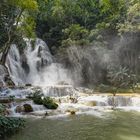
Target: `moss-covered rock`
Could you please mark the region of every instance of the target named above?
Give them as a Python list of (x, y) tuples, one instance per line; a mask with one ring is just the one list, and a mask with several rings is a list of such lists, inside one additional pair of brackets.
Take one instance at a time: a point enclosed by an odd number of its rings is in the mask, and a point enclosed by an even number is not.
[(33, 85), (29, 83), (24, 85), (27, 87), (31, 87)]
[(58, 104), (57, 104), (49, 97), (47, 97), (43, 99), (43, 105), (48, 109), (57, 109), (58, 108)]
[(41, 94), (40, 93), (36, 93), (31, 97), (29, 98), (32, 99), (34, 103), (39, 105), (43, 105), (48, 109), (57, 109), (58, 108), (58, 104), (53, 101), (50, 97), (45, 97)]
[(24, 111), (28, 113), (29, 112), (33, 112), (33, 109), (31, 105), (29, 104), (24, 104), (23, 107), (24, 107)]
[(25, 113), (32, 112), (33, 112), (33, 109), (31, 105), (29, 104), (23, 104), (25, 105), (20, 105), (16, 107), (15, 111), (16, 113), (20, 113), (27, 112)]
[(75, 115), (77, 113), (75, 111), (71, 111), (70, 113), (71, 115)]
[(42, 105), (43, 103), (43, 102), (42, 98), (38, 96), (37, 98), (37, 96), (33, 98), (33, 102), (38, 105)]
[(32, 99), (34, 103), (38, 105), (42, 105), (43, 103), (42, 97), (43, 95), (39, 92), (41, 91), (36, 91), (35, 93), (30, 95), (26, 98), (31, 99)]

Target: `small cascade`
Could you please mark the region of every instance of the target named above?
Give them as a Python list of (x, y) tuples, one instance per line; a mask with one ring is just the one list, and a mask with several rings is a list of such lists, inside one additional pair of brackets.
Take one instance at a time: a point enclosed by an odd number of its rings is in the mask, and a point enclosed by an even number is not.
[(93, 95), (93, 96), (84, 97), (80, 97), (78, 101), (80, 104), (84, 104), (88, 106), (108, 106), (108, 101), (107, 103), (108, 99), (108, 96), (104, 96), (100, 95), (101, 96), (97, 95)]
[(139, 98), (137, 97), (133, 97), (131, 98), (132, 104), (132, 106), (135, 107), (140, 107), (140, 96)]
[(54, 86), (48, 86), (43, 88), (43, 92), (45, 96), (53, 97), (57, 97), (70, 96), (74, 96), (76, 93), (75, 89), (71, 86), (69, 85), (56, 85)]
[(13, 97), (17, 99), (24, 99), (30, 94), (33, 92), (31, 88), (18, 88), (12, 89), (8, 88), (4, 88), (0, 90), (0, 94), (1, 96), (0, 97)]
[[(108, 111), (108, 110), (112, 111), (111, 110), (115, 102), (115, 107), (119, 109), (140, 111), (140, 97), (138, 94), (122, 95), (117, 95), (114, 97), (110, 94), (94, 94), (92, 90), (88, 90), (88, 89), (84, 90), (80, 88), (73, 88), (73, 86), (67, 85), (53, 85), (55, 86), (37, 87), (21, 87), (14, 89), (5, 88), (0, 90), (1, 99), (5, 100), (6, 102), (10, 103), (10, 115), (13, 116), (22, 116), (22, 117), (27, 115), (30, 116), (30, 115), (37, 116), (43, 116), (46, 112), (52, 114), (64, 114), (71, 111), (75, 111), (78, 113), (85, 113), (87, 112), (91, 114), (93, 113), (94, 114)], [(43, 105), (38, 105), (34, 104), (32, 100), (26, 97), (34, 93), (40, 93), (47, 97), (51, 97), (55, 102), (59, 104), (59, 108), (55, 111), (46, 109)], [(33, 112), (29, 113), (24, 112), (24, 111), (20, 113), (20, 109), (22, 111), (24, 104), (28, 104), (29, 105), (33, 108)], [(12, 97), (14, 97), (14, 101), (11, 101), (8, 99)], [(19, 112), (16, 112), (17, 109), (19, 109)]]
[[(55, 114), (59, 115), (69, 113), (82, 113), (89, 112), (95, 114), (100, 114), (100, 112), (104, 112), (111, 109), (114, 104), (116, 108), (134, 108), (140, 110), (140, 95), (133, 96), (131, 95), (127, 96), (123, 95), (118, 95), (114, 97), (110, 94), (95, 94), (94, 91), (87, 88), (81, 87), (75, 87), (76, 85), (80, 85), (84, 83), (89, 82), (93, 83), (101, 76), (96, 74), (92, 71), (98, 71), (98, 73), (102, 73), (98, 70), (99, 64), (94, 59), (98, 54), (95, 53), (95, 47), (92, 51), (87, 49), (82, 48), (78, 50), (78, 47), (70, 47), (68, 50), (68, 54), (69, 60), (72, 64), (72, 68), (66, 69), (62, 64), (57, 62), (50, 52), (48, 47), (45, 42), (40, 39), (32, 40), (25, 39), (27, 45), (24, 50), (20, 51), (16, 45), (12, 45), (7, 58), (6, 64), (10, 73), (12, 79), (16, 85), (16, 87), (6, 88), (0, 88), (0, 98), (3, 102), (7, 102), (10, 106), (9, 110), (10, 110), (12, 116), (38, 115), (50, 113), (49, 115)], [(59, 105), (58, 109), (54, 111), (46, 109), (43, 105), (36, 105), (29, 97), (35, 93), (39, 93), (46, 97), (50, 97)], [(4, 86), (4, 78), (6, 74), (4, 69), (0, 65), (0, 84), (2, 83)], [(31, 110), (31, 112), (26, 112), (24, 105), (28, 106)]]
[[(127, 97), (127, 96), (116, 96), (116, 97), (110, 97), (108, 98), (108, 105), (113, 106), (113, 104), (118, 107), (121, 107), (121, 106), (132, 106), (133, 102), (132, 99), (133, 99), (133, 97)], [(114, 98), (114, 99), (113, 98)], [(113, 103), (114, 102), (114, 103)]]
[(93, 96), (84, 97), (80, 97), (79, 99), (79, 103), (84, 104), (91, 106), (111, 106), (115, 105), (115, 107), (140, 107), (140, 97), (137, 95), (136, 97), (130, 96), (123, 96), (119, 95), (114, 97), (110, 95), (91, 95)]

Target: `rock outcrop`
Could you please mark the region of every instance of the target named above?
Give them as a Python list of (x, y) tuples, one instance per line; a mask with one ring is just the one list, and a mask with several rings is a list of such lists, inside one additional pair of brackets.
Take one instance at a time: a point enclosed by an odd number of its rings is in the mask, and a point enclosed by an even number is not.
[(0, 64), (0, 87), (7, 86), (14, 86), (14, 82), (12, 81), (8, 71), (6, 67)]
[(26, 113), (33, 112), (33, 109), (31, 105), (29, 104), (23, 104), (25, 105), (20, 105), (16, 107), (15, 112), (18, 113), (24, 113), (25, 112)]

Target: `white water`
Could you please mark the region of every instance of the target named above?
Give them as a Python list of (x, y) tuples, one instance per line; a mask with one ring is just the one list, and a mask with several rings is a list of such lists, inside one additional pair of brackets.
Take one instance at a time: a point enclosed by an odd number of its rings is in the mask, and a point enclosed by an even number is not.
[(15, 83), (16, 84), (22, 84), (23, 82), (24, 80), (25, 82), (26, 77), (25, 73), (22, 67), (20, 53), (19, 55), (19, 50), (18, 50), (16, 45), (11, 45), (11, 48), (8, 55), (6, 64), (9, 70), (10, 74), (10, 75), (12, 78), (12, 79)]
[[(16, 85), (21, 85), (28, 84), (44, 86), (51, 85), (59, 84), (59, 82), (64, 82), (70, 84), (72, 84), (72, 81), (70, 76), (68, 70), (64, 68), (62, 64), (58, 63), (56, 63), (53, 57), (50, 52), (48, 47), (45, 42), (40, 39), (36, 39), (34, 43), (33, 42), (32, 44), (33, 40), (26, 40), (26, 43), (27, 45), (22, 55), (20, 55), (19, 51), (16, 45), (12, 45), (9, 53), (7, 59), (7, 65), (9, 69), (9, 71), (13, 81), (14, 81)], [(22, 66), (23, 62), (26, 63), (26, 66)], [(28, 69), (28, 72), (25, 70)]]
[[(59, 106), (57, 110), (49, 110), (44, 107), (41, 105), (35, 105), (32, 101), (28, 100), (23, 101), (19, 102), (13, 102), (12, 101), (10, 110), (11, 114), (9, 115), (13, 116), (32, 117), (30, 116), (37, 117), (44, 117), (46, 112), (48, 113), (48, 117), (53, 116), (51, 117), (58, 116), (62, 116), (69, 115), (71, 111), (75, 111), (77, 115), (78, 114), (85, 114), (94, 115), (100, 117), (104, 116), (104, 114), (105, 114), (112, 111), (113, 102), (112, 98), (113, 96), (106, 94), (103, 95), (99, 94), (82, 93), (81, 90), (75, 89), (71, 86), (65, 86), (49, 86), (40, 88), (35, 87), (31, 87), (20, 89), (6, 89), (2, 91), (1, 95), (3, 95), (3, 97), (12, 96), (14, 95), (16, 99), (20, 100), (22, 99), (26, 99), (27, 96), (31, 93), (37, 92), (35, 91), (38, 90), (46, 96), (51, 96), (54, 100), (55, 102), (59, 104)], [(140, 113), (140, 96), (136, 94), (135, 95), (123, 96), (118, 95), (115, 98), (116, 109), (127, 111), (139, 111)], [(17, 106), (22, 106), (25, 104), (29, 104), (33, 107), (33, 112), (29, 113), (16, 113), (15, 110)], [(76, 100), (74, 102), (73, 98), (74, 99)]]
[[(73, 70), (72, 77), (68, 69), (65, 69), (63, 65), (59, 63), (57, 63), (51, 54), (45, 42), (37, 38), (33, 44), (33, 40), (26, 40), (27, 45), (25, 49), (21, 55), (16, 45), (12, 45), (10, 51), (8, 55), (6, 64), (7, 64), (10, 74), (12, 78), (16, 85), (21, 85), (30, 84), (36, 87), (33, 87), (12, 89), (8, 89), (2, 90), (0, 94), (4, 97), (13, 96), (17, 99), (25, 99), (31, 93), (35, 92), (38, 90), (46, 96), (51, 96), (59, 104), (59, 108), (55, 111), (49, 110), (40, 105), (36, 105), (30, 101), (23, 101), (19, 103), (12, 103), (10, 108), (12, 116), (18, 116), (22, 114), (15, 113), (16, 106), (21, 106), (26, 103), (30, 104), (33, 108), (34, 112), (28, 115), (33, 115), (38, 116), (43, 115), (47, 112), (50, 116), (59, 115), (59, 116), (68, 114), (74, 110), (77, 114), (86, 113), (95, 115), (100, 116), (104, 112), (110, 111), (113, 104), (113, 97), (109, 95), (95, 95), (92, 90), (90, 90), (83, 88), (76, 88), (76, 89), (72, 86), (74, 81), (82, 81), (81, 74), (81, 70), (83, 66), (81, 64), (83, 60), (83, 55), (86, 58), (90, 57), (91, 62), (93, 58), (91, 58), (92, 55), (88, 56), (88, 52), (83, 54), (74, 49), (70, 49), (68, 55), (69, 53), (72, 63), (74, 60), (75, 69)], [(135, 97), (131, 96), (130, 97), (124, 96), (116, 96), (115, 101), (116, 108), (127, 110), (135, 110), (140, 111), (140, 97), (138, 96)], [(89, 67), (87, 73), (93, 73), (92, 71), (94, 68)], [(26, 116), (25, 113), (21, 115)], [(94, 76), (96, 80), (96, 75)], [(92, 65), (92, 62), (89, 63)]]

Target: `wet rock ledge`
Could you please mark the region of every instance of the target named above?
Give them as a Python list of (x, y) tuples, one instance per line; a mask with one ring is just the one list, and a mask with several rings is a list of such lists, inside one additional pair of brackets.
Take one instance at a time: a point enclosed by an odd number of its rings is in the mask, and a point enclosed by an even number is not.
[(7, 68), (4, 66), (0, 64), (0, 87), (7, 86), (14, 86), (15, 85), (13, 81), (12, 81)]

